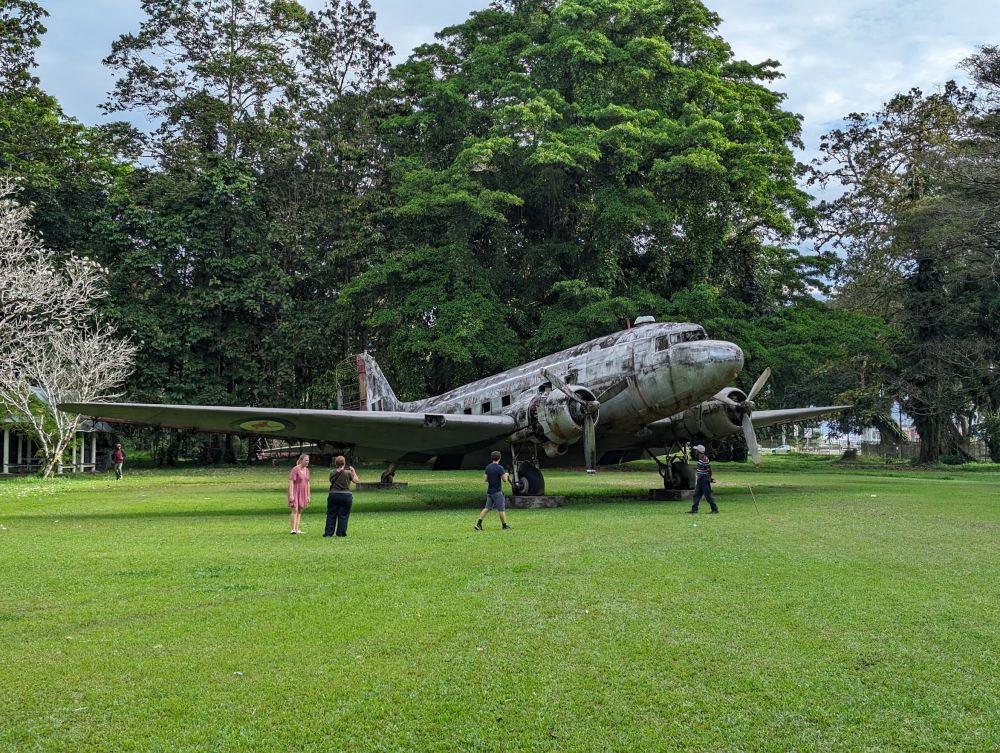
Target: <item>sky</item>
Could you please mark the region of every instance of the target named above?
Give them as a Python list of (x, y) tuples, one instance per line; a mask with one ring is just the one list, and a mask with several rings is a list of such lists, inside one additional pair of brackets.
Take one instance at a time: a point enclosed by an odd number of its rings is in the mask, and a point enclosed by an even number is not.
[[(1000, 0), (718, 0), (702, 0), (723, 19), (719, 33), (731, 45), (737, 57), (755, 63), (771, 58), (779, 61), (785, 77), (772, 85), (787, 95), (786, 108), (804, 116), (805, 158), (815, 154), (821, 135), (837, 126), (846, 113), (872, 111), (894, 94), (918, 86), (929, 93), (952, 78), (963, 79), (956, 65), (982, 44), (1000, 43)], [(97, 108), (113, 85), (110, 72), (101, 65), (115, 37), (138, 30), (142, 17), (139, 0), (41, 0), (50, 14), (46, 24), (49, 30), (38, 53), (39, 74), (43, 88), (58, 99), (67, 113), (89, 125), (107, 121)], [(380, 33), (396, 49), (396, 63), (404, 60), (415, 45), (432, 40), (435, 31), (463, 21), (472, 11), (485, 7), (489, 0), (372, 0)], [(319, 8), (324, 0), (301, 0), (307, 7)]]

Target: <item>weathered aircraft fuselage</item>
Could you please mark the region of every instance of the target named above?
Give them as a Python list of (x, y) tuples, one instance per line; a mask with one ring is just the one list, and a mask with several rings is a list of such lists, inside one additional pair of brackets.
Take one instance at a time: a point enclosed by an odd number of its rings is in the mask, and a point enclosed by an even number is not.
[[(601, 401), (597, 429), (601, 452), (612, 452), (641, 444), (649, 424), (684, 410), (714, 395), (737, 376), (743, 365), (743, 352), (733, 343), (707, 339), (703, 329), (695, 324), (673, 323), (649, 323), (599, 338), (424, 400), (396, 404), (393, 409), (426, 414), (508, 415), (515, 420), (514, 441), (539, 444), (550, 458), (560, 458), (563, 464), (579, 464), (580, 426), (573, 414), (574, 404), (550, 383), (544, 372), (555, 373), (585, 399)], [(478, 466), (497, 442), (465, 455), (460, 463), (462, 467)], [(377, 384), (372, 384), (368, 395), (369, 409), (387, 408)]]

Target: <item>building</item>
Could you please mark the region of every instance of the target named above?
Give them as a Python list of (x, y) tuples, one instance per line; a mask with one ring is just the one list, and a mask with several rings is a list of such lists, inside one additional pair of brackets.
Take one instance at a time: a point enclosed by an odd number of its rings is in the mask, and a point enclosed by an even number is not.
[[(112, 434), (111, 428), (106, 422), (82, 421), (71, 447), (69, 462), (60, 463), (57, 473), (74, 472), (95, 472), (107, 470), (110, 466), (110, 453)], [(37, 442), (29, 435), (17, 427), (14, 417), (8, 415), (0, 424), (2, 431), (0, 435), (0, 475), (7, 475), (37, 473), (42, 462), (36, 455), (38, 448)]]

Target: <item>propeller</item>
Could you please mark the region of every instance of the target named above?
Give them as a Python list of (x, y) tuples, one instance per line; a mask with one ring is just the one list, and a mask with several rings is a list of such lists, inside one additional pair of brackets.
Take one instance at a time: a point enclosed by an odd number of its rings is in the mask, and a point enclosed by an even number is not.
[(741, 424), (745, 440), (755, 466), (759, 466), (761, 455), (760, 448), (756, 438), (751, 416), (754, 398), (760, 393), (771, 375), (771, 368), (767, 367), (761, 374), (755, 382), (747, 396), (744, 406), (744, 412)]
[(750, 415), (749, 413), (745, 413), (741, 425), (747, 446), (750, 451), (754, 465), (759, 466), (760, 464), (761, 453), (756, 438)]
[(554, 373), (546, 369), (542, 369), (541, 373), (551, 384), (562, 392), (572, 401), (577, 403), (581, 406), (583, 418), (583, 451), (587, 473), (591, 474), (596, 472), (597, 455), (596, 440), (595, 416), (598, 412), (601, 404), (599, 400), (586, 400), (578, 394), (563, 380)]
[(761, 374), (755, 382), (747, 396), (747, 401), (752, 401), (763, 388), (770, 377), (772, 372), (771, 368), (767, 367)]

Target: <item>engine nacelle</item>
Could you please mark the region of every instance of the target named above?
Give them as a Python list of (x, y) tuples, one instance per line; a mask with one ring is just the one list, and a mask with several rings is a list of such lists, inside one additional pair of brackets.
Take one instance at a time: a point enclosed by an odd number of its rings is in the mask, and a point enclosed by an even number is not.
[[(724, 438), (741, 431), (742, 409), (713, 399), (701, 403), (669, 419), (669, 424), (660, 436), (666, 441), (688, 442), (694, 440), (711, 440)], [(745, 395), (737, 389), (733, 388), (724, 391), (727, 396), (737, 402), (745, 402)]]
[[(540, 444), (550, 458), (566, 453), (567, 447), (582, 439), (585, 416), (583, 405), (570, 399), (560, 391), (552, 390), (533, 397), (525, 407), (515, 413), (517, 422), (522, 428), (512, 435), (512, 441), (529, 441)], [(586, 401), (595, 401), (593, 394), (585, 387), (572, 385), (574, 392)], [(595, 424), (599, 416), (599, 411), (593, 414)]]

